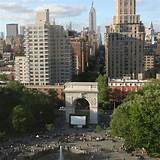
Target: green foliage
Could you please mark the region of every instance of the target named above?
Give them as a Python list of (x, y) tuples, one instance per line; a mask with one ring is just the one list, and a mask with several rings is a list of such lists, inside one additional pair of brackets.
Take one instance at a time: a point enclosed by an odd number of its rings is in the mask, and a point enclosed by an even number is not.
[(14, 107), (13, 110), (11, 118), (12, 125), (14, 129), (17, 133), (24, 133), (31, 132), (35, 126), (34, 123), (35, 125), (35, 121), (33, 116), (31, 112), (32, 111), (30, 111), (26, 108), (22, 106), (19, 105), (19, 106)]
[(96, 132), (98, 133), (102, 131), (103, 130), (101, 126), (98, 124), (96, 126)]
[(160, 153), (160, 82), (158, 81), (153, 81), (153, 82), (145, 86), (143, 90), (136, 92), (131, 93), (123, 104), (118, 108), (114, 111), (113, 117), (111, 122), (111, 126), (112, 134), (119, 136), (124, 138), (127, 144), (136, 148), (145, 148), (148, 152), (153, 153)]
[(107, 79), (106, 75), (102, 75), (100, 74), (97, 79), (96, 81), (98, 82), (99, 92), (98, 97), (100, 105), (103, 109), (106, 109), (109, 105), (109, 97), (110, 89), (107, 85)]
[(90, 56), (89, 58), (89, 62), (87, 70), (84, 72), (83, 72), (77, 76), (75, 76), (73, 77), (73, 81), (78, 82), (95, 82), (98, 75), (98, 72), (96, 68), (97, 68), (96, 61), (96, 60), (95, 56)]
[(89, 59), (89, 68), (87, 68), (91, 71), (94, 71), (96, 67), (95, 64), (96, 64), (96, 60), (95, 56), (90, 56)]
[(11, 81), (7, 84), (7, 88), (13, 91), (18, 92), (19, 92), (23, 91), (24, 87), (23, 85), (16, 81)]
[(82, 72), (79, 76), (78, 74), (78, 77), (76, 77), (75, 76), (74, 81), (81, 82), (95, 82), (95, 81), (97, 77), (97, 73), (91, 71), (87, 71), (83, 73)]
[(7, 81), (8, 80), (8, 76), (5, 74), (1, 74), (0, 77), (0, 81)]
[(52, 131), (54, 128), (54, 124), (46, 124), (46, 128), (48, 131)]
[(0, 140), (3, 140), (7, 137), (5, 132), (3, 131), (1, 132), (0, 130)]
[[(17, 82), (9, 82), (6, 87), (0, 87), (0, 131), (3, 131), (10, 135), (16, 131), (20, 133), (30, 133), (32, 129), (32, 131), (38, 130), (38, 131), (46, 129), (45, 125), (47, 124), (54, 123), (54, 117), (55, 107), (58, 100), (58, 99), (54, 91), (48, 95), (41, 93), (37, 91), (30, 90), (26, 88), (21, 84)], [(35, 126), (29, 128), (29, 124)], [(14, 107), (17, 106), (19, 107)], [(28, 128), (30, 129), (25, 129)]]

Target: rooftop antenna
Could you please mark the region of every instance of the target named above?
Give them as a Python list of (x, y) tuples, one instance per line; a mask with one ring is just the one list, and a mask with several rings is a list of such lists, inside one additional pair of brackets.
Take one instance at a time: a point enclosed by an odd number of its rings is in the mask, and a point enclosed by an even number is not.
[(92, 1), (92, 9), (94, 5), (94, 1)]

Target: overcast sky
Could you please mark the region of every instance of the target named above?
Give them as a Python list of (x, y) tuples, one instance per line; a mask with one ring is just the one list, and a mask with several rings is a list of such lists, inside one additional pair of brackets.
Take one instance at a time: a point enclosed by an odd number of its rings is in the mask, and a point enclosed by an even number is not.
[[(92, 0), (5, 0), (0, 2), (0, 31), (4, 31), (5, 29), (5, 24), (8, 23), (30, 24), (34, 23), (35, 15), (35, 11), (41, 9), (45, 8), (49, 8), (51, 13), (51, 17), (55, 17), (56, 21), (57, 24), (61, 24), (65, 26), (67, 24), (69, 24), (69, 22), (72, 22), (75, 29), (81, 29), (83, 25), (84, 26), (88, 26), (88, 13), (91, 6)], [(154, 25), (156, 29), (156, 30), (160, 30), (160, 0), (136, 0), (138, 1), (137, 6), (137, 13), (141, 15), (141, 19), (147, 27), (150, 24), (152, 20)], [(108, 25), (112, 23), (112, 18), (115, 14), (115, 0), (94, 0), (94, 5), (96, 9), (97, 13), (97, 22), (103, 29), (105, 25)]]

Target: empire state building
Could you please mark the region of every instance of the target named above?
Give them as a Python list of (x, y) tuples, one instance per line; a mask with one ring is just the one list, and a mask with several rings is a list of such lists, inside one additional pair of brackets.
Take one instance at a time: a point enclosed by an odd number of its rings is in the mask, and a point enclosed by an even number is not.
[(93, 5), (93, 2), (89, 13), (89, 31), (92, 32), (96, 33), (97, 28), (96, 25), (96, 11)]
[(136, 0), (116, 0), (116, 16), (113, 17), (113, 24), (109, 26), (106, 27), (105, 41), (106, 59), (106, 66), (107, 76), (110, 78), (118, 78), (129, 77), (133, 79), (142, 77), (142, 73), (144, 72), (144, 45), (145, 35), (144, 26), (142, 22), (140, 20), (140, 16), (136, 14)]

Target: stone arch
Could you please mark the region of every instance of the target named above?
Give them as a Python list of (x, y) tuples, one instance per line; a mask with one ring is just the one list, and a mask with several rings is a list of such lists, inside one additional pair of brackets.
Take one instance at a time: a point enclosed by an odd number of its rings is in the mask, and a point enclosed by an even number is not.
[(74, 103), (77, 99), (85, 99), (89, 104), (90, 113), (89, 118), (89, 123), (92, 124), (97, 124), (98, 122), (98, 83), (94, 82), (86, 83), (88, 82), (70, 82), (65, 84), (65, 91), (64, 89), (65, 94), (65, 98), (66, 116), (66, 121), (69, 122), (69, 118), (70, 114), (75, 114), (75, 110)]
[(89, 124), (90, 120), (90, 104), (87, 100), (86, 98), (78, 98), (73, 101), (73, 105), (75, 112), (76, 115), (82, 115), (83, 117), (83, 115), (87, 116), (87, 120)]

